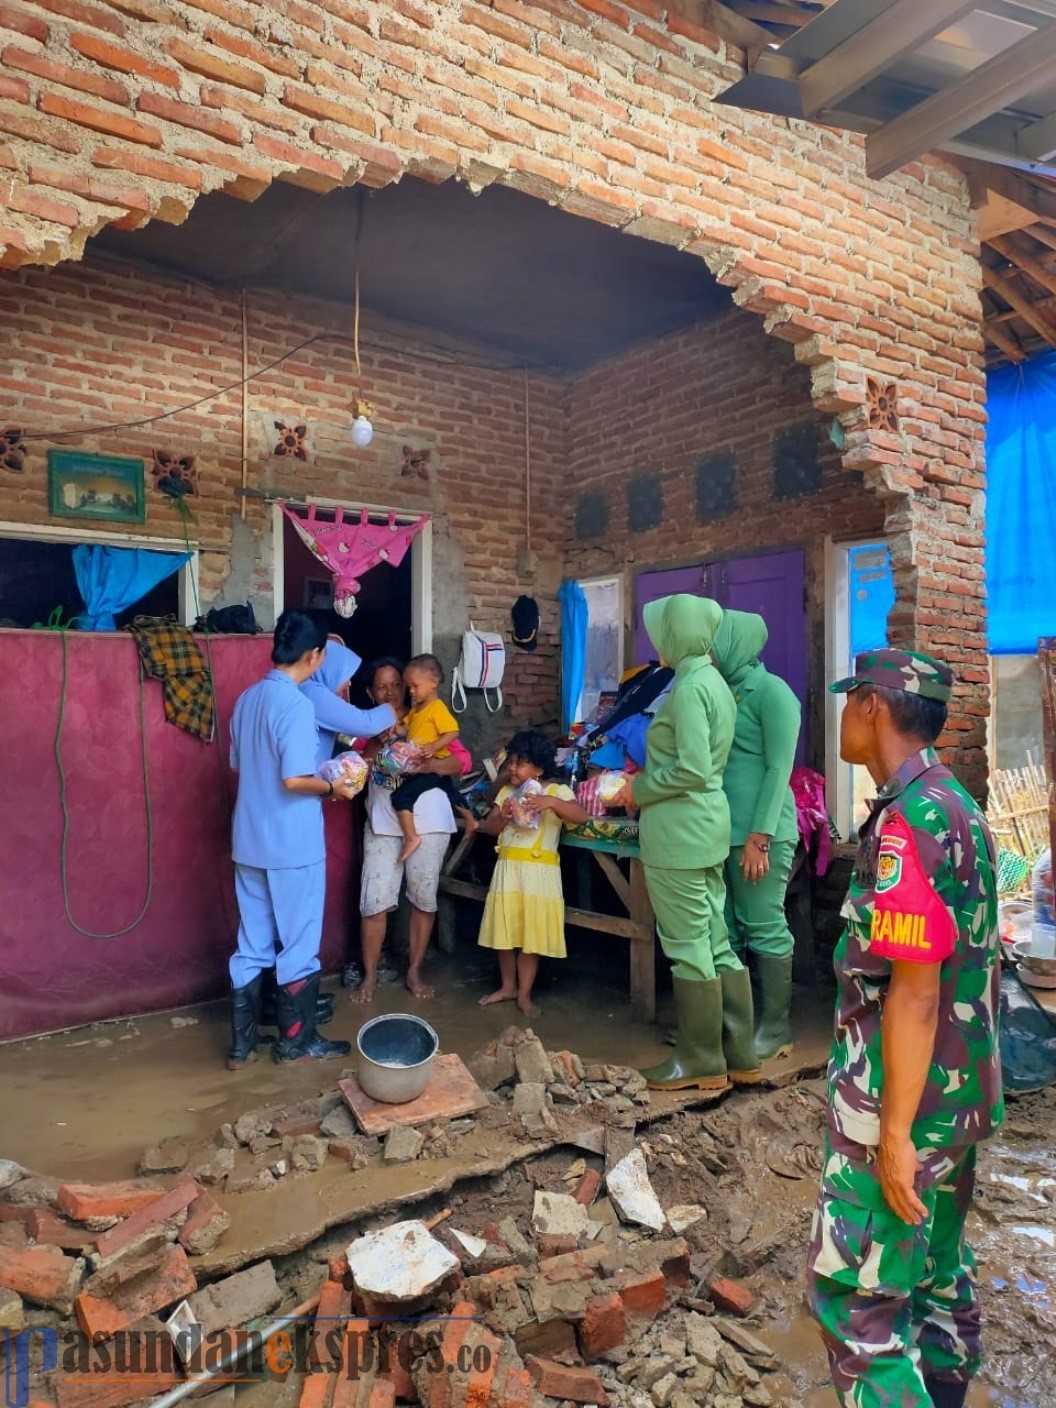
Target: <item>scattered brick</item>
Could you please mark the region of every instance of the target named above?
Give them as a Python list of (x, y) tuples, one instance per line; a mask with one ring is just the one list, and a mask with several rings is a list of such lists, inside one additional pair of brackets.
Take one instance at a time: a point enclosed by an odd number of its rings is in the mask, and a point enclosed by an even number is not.
[(664, 1276), (660, 1273), (642, 1275), (635, 1273), (625, 1273), (614, 1278), (613, 1282), (627, 1311), (632, 1314), (654, 1317), (662, 1312), (665, 1306), (667, 1285)]
[(189, 1181), (160, 1196), (98, 1237), (95, 1250), (99, 1263), (107, 1262), (138, 1245), (143, 1239), (159, 1230), (161, 1226), (183, 1212), (194, 1202), (200, 1190), (194, 1183)]
[(72, 1307), (79, 1274), (77, 1259), (65, 1256), (58, 1248), (44, 1246), (10, 1247), (0, 1244), (0, 1286), (16, 1292), (33, 1303), (53, 1308), (67, 1315)]
[(598, 1358), (622, 1343), (627, 1332), (627, 1312), (619, 1292), (613, 1292), (597, 1297), (589, 1303), (579, 1328), (579, 1343), (584, 1359)]
[(230, 1226), (230, 1215), (218, 1205), (210, 1193), (200, 1189), (198, 1195), (190, 1206), (187, 1219), (179, 1230), (178, 1241), (191, 1255), (201, 1255), (213, 1249)]
[(198, 1285), (181, 1245), (166, 1246), (162, 1259), (152, 1268), (132, 1278), (104, 1296), (89, 1290), (84, 1291), (76, 1298), (75, 1307), (78, 1321), (84, 1334), (91, 1339), (108, 1339), (127, 1329), (138, 1320), (165, 1308), (193, 1293)]
[(316, 1312), (308, 1362), (323, 1371), (306, 1374), (298, 1408), (328, 1408), (334, 1385), (334, 1375), (324, 1371), (332, 1362), (326, 1338), (332, 1333), (335, 1323), (347, 1318), (349, 1300), (348, 1294), (340, 1283), (328, 1280), (323, 1286)]
[(586, 1366), (571, 1366), (530, 1355), (526, 1362), (526, 1367), (538, 1391), (546, 1397), (607, 1408), (610, 1402), (608, 1395), (594, 1372)]
[(593, 1169), (589, 1169), (578, 1183), (573, 1195), (576, 1202), (589, 1207), (593, 1202), (601, 1186), (602, 1180), (601, 1174)]
[(31, 1239), (37, 1243), (82, 1252), (93, 1250), (97, 1235), (83, 1227), (67, 1221), (46, 1208), (21, 1210), (25, 1213), (24, 1225)]
[(740, 1283), (727, 1278), (718, 1278), (710, 1284), (709, 1295), (713, 1303), (722, 1311), (741, 1317), (748, 1316), (755, 1302), (755, 1295)]
[(610, 1250), (606, 1244), (596, 1243), (590, 1247), (543, 1259), (539, 1262), (538, 1272), (542, 1279), (550, 1283), (591, 1280), (608, 1256)]
[(125, 1218), (148, 1206), (164, 1192), (164, 1188), (139, 1181), (127, 1181), (96, 1185), (67, 1183), (59, 1187), (57, 1198), (58, 1208), (76, 1221), (89, 1222), (96, 1219)]

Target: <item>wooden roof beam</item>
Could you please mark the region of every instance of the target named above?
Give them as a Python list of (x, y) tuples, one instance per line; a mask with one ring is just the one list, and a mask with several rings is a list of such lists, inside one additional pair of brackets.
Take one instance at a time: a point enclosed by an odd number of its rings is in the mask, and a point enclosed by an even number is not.
[(1029, 276), (1032, 280), (1050, 293), (1056, 294), (1056, 276), (1030, 255), (1022, 251), (1011, 240), (1002, 236), (989, 241), (990, 246)]
[(866, 139), (866, 164), (868, 175), (879, 180), (962, 133), (1028, 93), (1040, 79), (1050, 77), (1056, 61), (1056, 22), (1021, 40), (869, 134)]
[(925, 5), (918, 0), (882, 0), (880, 12), (854, 34), (804, 71), (800, 79), (804, 116), (811, 117), (824, 110), (833, 108), (863, 87), (901, 57), (930, 39), (977, 6), (979, 0), (929, 0)]
[(1038, 312), (1009, 282), (995, 271), (984, 265), (982, 271), (984, 285), (996, 292), (1051, 346), (1056, 346), (1056, 328), (1043, 317)]
[(1014, 363), (1019, 363), (1025, 360), (1025, 353), (1013, 335), (988, 320), (984, 320), (982, 327), (985, 338), (1001, 351)]

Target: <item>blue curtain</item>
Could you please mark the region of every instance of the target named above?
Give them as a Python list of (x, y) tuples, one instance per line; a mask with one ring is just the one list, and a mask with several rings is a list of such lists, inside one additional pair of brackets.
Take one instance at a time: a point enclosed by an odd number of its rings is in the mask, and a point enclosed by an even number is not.
[(855, 657), (862, 652), (887, 647), (887, 618), (895, 599), (890, 554), (886, 543), (878, 542), (851, 548), (848, 555), (849, 575), (851, 654)]
[(570, 580), (563, 583), (558, 594), (561, 607), (561, 634), (562, 656), (561, 693), (563, 727), (567, 735), (575, 720), (575, 711), (583, 691), (586, 675), (588, 608), (586, 596), (578, 581)]
[(1056, 600), (1052, 588), (1052, 556), (1056, 535), (1056, 351), (1050, 351), (1021, 365), (997, 369), (988, 375), (987, 509), (986, 518), (990, 653), (1035, 653), (1039, 636), (1056, 635)]
[(72, 554), (77, 584), (87, 609), (75, 622), (78, 629), (104, 631), (116, 629), (115, 616), (137, 602), (163, 580), (179, 570), (190, 558), (190, 553), (165, 553), (142, 549), (92, 545), (77, 545)]

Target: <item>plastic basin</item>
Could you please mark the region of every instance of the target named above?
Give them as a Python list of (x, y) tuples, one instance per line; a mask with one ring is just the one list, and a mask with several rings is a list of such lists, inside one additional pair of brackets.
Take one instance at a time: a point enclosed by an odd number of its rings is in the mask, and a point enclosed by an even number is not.
[(359, 1055), (358, 1080), (361, 1089), (373, 1100), (387, 1104), (403, 1104), (417, 1099), (426, 1088), (440, 1044), (435, 1030), (423, 1019), (408, 1013), (379, 1016), (364, 1024), (357, 1035), (356, 1042)]

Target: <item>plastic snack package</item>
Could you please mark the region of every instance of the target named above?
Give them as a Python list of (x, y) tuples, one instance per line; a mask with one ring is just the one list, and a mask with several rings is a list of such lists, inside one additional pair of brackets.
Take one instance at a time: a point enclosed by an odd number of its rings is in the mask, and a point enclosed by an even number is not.
[(520, 829), (537, 829), (540, 823), (540, 816), (525, 805), (527, 797), (541, 793), (543, 789), (538, 780), (530, 779), (513, 792), (509, 800), (510, 814), (513, 824)]
[(357, 751), (347, 751), (323, 763), (319, 770), (320, 776), (331, 782), (344, 781), (352, 786), (354, 793), (359, 793), (367, 783), (370, 769), (367, 763)]
[(415, 764), (421, 755), (421, 751), (414, 745), (403, 740), (396, 740), (384, 746), (377, 755), (374, 765), (377, 770), (391, 776), (399, 776), (412, 771)]
[(623, 771), (607, 771), (598, 775), (596, 779), (596, 794), (599, 800), (606, 806), (611, 806), (628, 781), (627, 773)]

